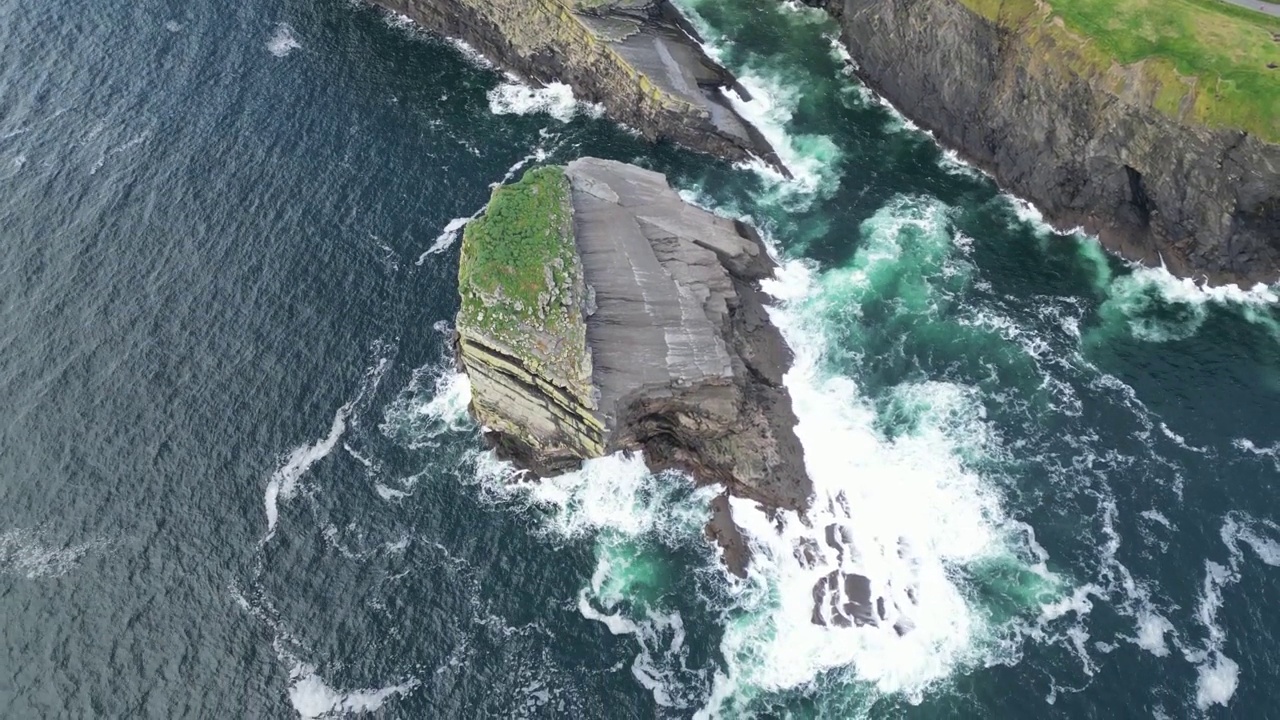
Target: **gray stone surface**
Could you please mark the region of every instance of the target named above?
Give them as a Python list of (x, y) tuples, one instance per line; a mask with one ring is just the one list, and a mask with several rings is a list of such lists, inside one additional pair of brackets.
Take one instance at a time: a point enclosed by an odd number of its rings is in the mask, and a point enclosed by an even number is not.
[[(1145, 83), (1126, 83), (1119, 93), (1107, 85), (1113, 78), (1080, 77), (1070, 66), (1070, 48), (1030, 47), (1018, 34), (990, 23), (954, 0), (807, 0), (836, 14), (860, 76), (910, 117), (994, 177), (1004, 187), (1034, 202), (1055, 225), (1064, 228), (1081, 226), (1097, 234), (1109, 248), (1147, 264), (1164, 264), (1177, 275), (1206, 277), (1214, 282), (1272, 282), (1280, 275), (1280, 146), (1239, 131), (1204, 128), (1155, 111)], [(1116, 66), (1115, 74), (1134, 71)]]
[[(582, 389), (553, 370), (566, 364), (547, 362), (533, 350), (520, 357), (502, 351), (483, 331), (458, 322), (459, 359), (472, 380), (473, 412), (486, 426), (486, 436), (502, 455), (539, 474), (555, 474), (576, 467), (582, 460), (614, 452), (642, 450), (652, 470), (681, 469), (701, 483), (721, 483), (728, 493), (757, 501), (769, 509), (807, 510), (812, 490), (794, 428), (796, 421), (782, 378), (792, 358), (780, 334), (769, 322), (759, 284), (775, 267), (758, 235), (744, 224), (717, 216), (684, 202), (660, 174), (614, 161), (583, 157), (565, 167), (572, 205), (573, 239), (580, 261), (585, 329), (584, 357), (572, 367), (591, 368), (590, 388)], [(714, 503), (706, 532), (724, 547), (726, 564), (736, 573), (744, 573), (749, 549), (733, 521), (725, 495)]]
[(603, 105), (610, 117), (638, 130), (648, 139), (669, 141), (732, 161), (758, 157), (787, 172), (767, 140), (744, 120), (723, 97), (721, 88), (738, 88), (733, 76), (704, 53), (690, 25), (667, 0), (620, 0), (600, 2), (590, 0), (370, 0), (399, 13), (432, 30), (465, 40), (491, 61), (535, 84), (557, 81), (570, 85), (579, 99)]
[(734, 493), (759, 500), (772, 508), (802, 509), (812, 490), (803, 466), (803, 453), (793, 431), (796, 420), (781, 379), (791, 357), (778, 331), (768, 321), (757, 282), (771, 274), (774, 266), (758, 236), (742, 225), (684, 202), (660, 174), (614, 161), (585, 158), (570, 163), (566, 170), (573, 192), (575, 235), (587, 284), (594, 289), (597, 310), (587, 318), (587, 339), (593, 355), (593, 381), (600, 391), (598, 406), (610, 431), (609, 446), (617, 448), (644, 446), (653, 464), (682, 467), (703, 480), (724, 482)]

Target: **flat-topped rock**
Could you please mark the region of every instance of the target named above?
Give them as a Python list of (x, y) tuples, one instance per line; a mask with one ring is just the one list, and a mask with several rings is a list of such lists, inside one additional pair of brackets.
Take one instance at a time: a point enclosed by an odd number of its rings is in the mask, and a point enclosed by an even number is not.
[[(496, 190), (486, 214), (465, 231), (459, 280), (463, 304), (458, 320), (459, 357), (473, 384), (473, 412), (500, 454), (544, 476), (575, 468), (582, 460), (614, 452), (641, 450), (652, 469), (676, 468), (689, 472), (698, 482), (722, 484), (729, 492), (775, 509), (805, 510), (811, 494), (789, 396), (781, 380), (792, 358), (779, 332), (769, 322), (759, 285), (775, 268), (759, 236), (746, 224), (720, 217), (683, 201), (661, 174), (613, 161), (585, 158), (561, 167), (532, 170), (518, 183)], [(733, 526), (727, 502), (719, 501), (709, 531), (726, 549), (726, 562), (738, 573), (746, 566), (746, 544)], [(493, 264), (478, 274), (477, 258), (511, 257), (538, 264), (539, 270)], [(515, 230), (506, 230), (514, 205), (555, 216), (525, 217)], [(540, 267), (558, 260), (552, 273)]]

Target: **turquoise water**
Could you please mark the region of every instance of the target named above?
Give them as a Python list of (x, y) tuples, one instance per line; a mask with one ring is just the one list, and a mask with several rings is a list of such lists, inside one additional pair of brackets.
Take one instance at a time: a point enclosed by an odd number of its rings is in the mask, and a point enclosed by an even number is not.
[[(1266, 717), (1276, 702), (1280, 537), (1273, 484), (1280, 473), (1280, 290), (1208, 289), (1111, 258), (1089, 237), (1053, 234), (1028, 208), (952, 157), (851, 78), (822, 14), (768, 0), (688, 0), (713, 52), (740, 74), (757, 99), (743, 107), (778, 147), (795, 180), (641, 141), (558, 88), (533, 92), (455, 47), (363, 5), (337, 0), (236, 4), (0, 2), (0, 394), (7, 399), (0, 427), (0, 713), (7, 717), (973, 717)], [(729, 578), (702, 533), (708, 495), (677, 474), (651, 476), (638, 458), (605, 458), (563, 478), (531, 483), (488, 455), (465, 411), (468, 389), (448, 355), (458, 231), (497, 183), (527, 168), (591, 153), (663, 170), (689, 199), (762, 226), (780, 260), (774, 317), (798, 355), (788, 379), (817, 496), (810, 524), (735, 507), (757, 553), (747, 580)], [(812, 585), (837, 559), (806, 566), (796, 556), (834, 522), (855, 536), (859, 567), (912, 630), (819, 628), (810, 622)]]

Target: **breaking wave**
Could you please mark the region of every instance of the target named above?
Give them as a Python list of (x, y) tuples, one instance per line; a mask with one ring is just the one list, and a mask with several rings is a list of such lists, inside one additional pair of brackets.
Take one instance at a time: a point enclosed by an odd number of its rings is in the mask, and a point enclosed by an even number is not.
[(513, 75), (507, 74), (504, 80), (487, 93), (491, 113), (499, 115), (525, 115), (537, 113), (544, 113), (562, 122), (569, 122), (580, 113), (593, 117), (599, 117), (604, 113), (601, 105), (583, 102), (575, 98), (571, 87), (561, 82), (552, 82), (542, 87), (534, 88)]

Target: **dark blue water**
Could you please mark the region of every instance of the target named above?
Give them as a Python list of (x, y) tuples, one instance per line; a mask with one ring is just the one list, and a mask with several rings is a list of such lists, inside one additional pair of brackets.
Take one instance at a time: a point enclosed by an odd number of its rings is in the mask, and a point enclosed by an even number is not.
[[(1089, 238), (1055, 235), (978, 173), (955, 162), (846, 75), (823, 16), (762, 0), (690, 2), (714, 48), (759, 94), (750, 107), (798, 177), (791, 182), (636, 138), (553, 91), (525, 91), (455, 48), (360, 4), (338, 0), (220, 3), (0, 1), (0, 647), (0, 715), (7, 717), (777, 717), (1266, 717), (1279, 700), (1280, 539), (1275, 484), (1280, 472), (1280, 315), (1274, 289), (1208, 291), (1107, 257)], [(794, 545), (814, 532), (792, 517), (778, 528), (747, 506), (740, 513), (758, 557), (746, 582), (727, 577), (701, 532), (706, 496), (678, 475), (650, 476), (638, 460), (608, 458), (558, 480), (531, 484), (488, 456), (464, 412), (468, 389), (448, 354), (457, 246), (445, 229), (479, 209), (491, 185), (529, 166), (592, 154), (665, 171), (691, 199), (763, 226), (783, 261), (775, 318), (798, 353), (790, 384), (818, 497), (813, 523), (845, 522), (857, 533), (863, 570), (890, 592), (919, 587), (912, 632), (822, 629), (808, 623), (813, 573), (794, 561)]]

